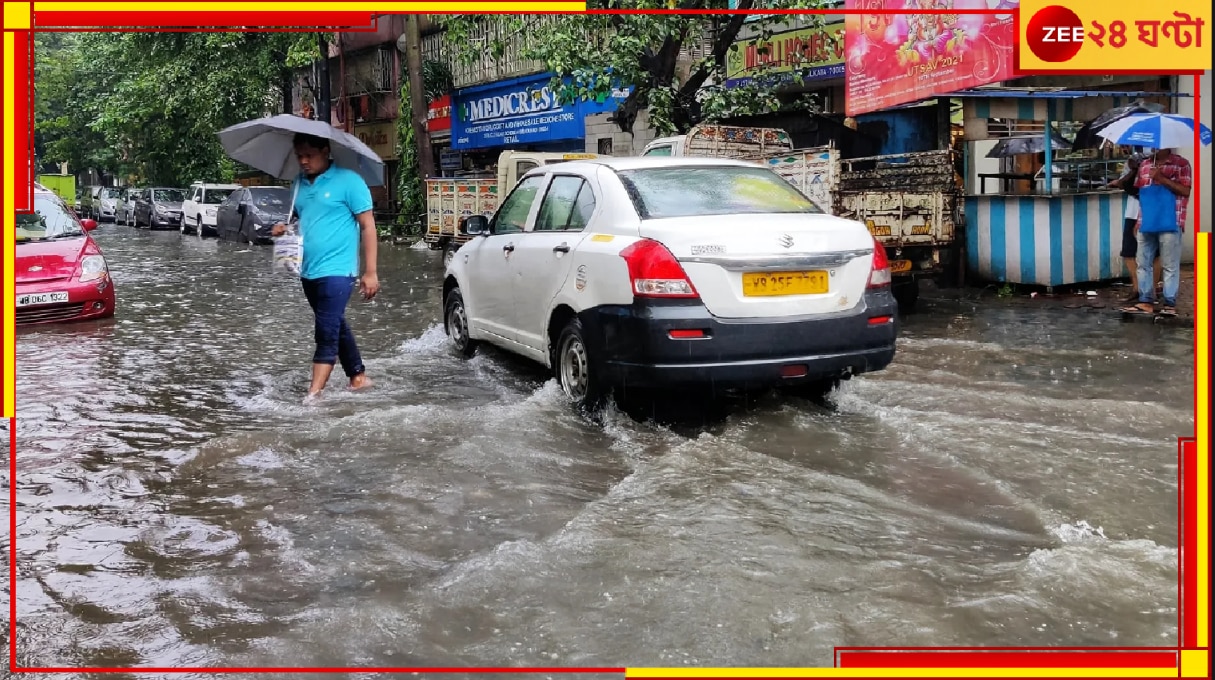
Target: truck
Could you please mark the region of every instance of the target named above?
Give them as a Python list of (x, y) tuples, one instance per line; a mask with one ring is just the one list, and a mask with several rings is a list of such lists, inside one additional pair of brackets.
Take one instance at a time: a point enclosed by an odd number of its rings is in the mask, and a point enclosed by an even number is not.
[(76, 208), (76, 184), (74, 175), (66, 174), (55, 174), (48, 173), (38, 175), (36, 181), (55, 194), (66, 203), (69, 207)]
[(577, 160), (596, 158), (597, 154), (583, 153), (529, 152), (508, 150), (501, 153), (498, 158), (496, 176), (487, 173), (479, 176), (452, 178), (434, 178), (425, 180), (427, 211), (427, 225), (424, 240), (431, 250), (442, 251), (445, 266), (464, 243), (472, 238), (459, 230), (460, 222), (472, 215), (493, 216), (500, 202), (527, 172), (538, 166)]
[(919, 295), (919, 281), (922, 277), (935, 279), (947, 285), (960, 283), (964, 278), (965, 259), (963, 255), (964, 212), (962, 191), (957, 174), (957, 156), (954, 150), (935, 150), (841, 160), (833, 204), (833, 214), (865, 223), (887, 250), (893, 279), (892, 291), (902, 307), (913, 307)]
[(838, 186), (839, 164), (839, 150), (831, 146), (823, 146), (794, 150), (774, 155), (765, 155), (751, 159), (765, 166), (788, 181), (810, 199), (825, 213), (834, 214), (834, 197)]
[(794, 150), (790, 135), (782, 129), (702, 124), (694, 127), (683, 135), (659, 138), (652, 141), (643, 148), (641, 156), (680, 156), (748, 158), (784, 153)]

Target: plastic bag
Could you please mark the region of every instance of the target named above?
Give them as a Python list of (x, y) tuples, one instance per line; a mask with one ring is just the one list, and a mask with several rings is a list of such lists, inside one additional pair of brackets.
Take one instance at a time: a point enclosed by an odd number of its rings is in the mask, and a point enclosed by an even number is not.
[(273, 262), (272, 267), (274, 272), (292, 274), (299, 277), (302, 265), (302, 237), (294, 227), (294, 222), (289, 228), (289, 233), (274, 239), (273, 252)]
[(1140, 188), (1139, 194), (1140, 214), (1140, 221), (1139, 232), (1144, 233), (1169, 233), (1179, 231), (1176, 209), (1176, 197), (1171, 191), (1162, 185), (1152, 184)]

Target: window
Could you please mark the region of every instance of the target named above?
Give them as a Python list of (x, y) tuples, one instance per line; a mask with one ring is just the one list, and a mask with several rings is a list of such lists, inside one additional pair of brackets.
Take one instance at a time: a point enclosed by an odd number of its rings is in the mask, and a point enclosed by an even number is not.
[[(780, 176), (766, 169), (734, 166), (701, 167), (685, 166), (626, 170), (617, 172), (639, 215), (644, 219), (656, 219), (693, 216), (742, 214), (823, 213), (816, 205)], [(746, 229), (747, 221), (739, 221), (739, 226)]]
[(55, 196), (36, 195), (33, 213), (16, 213), (14, 223), (15, 238), (18, 243), (28, 241), (80, 236), (84, 232), (75, 217), (65, 209), (64, 205)]
[(655, 147), (644, 153), (645, 156), (672, 156), (672, 146), (667, 145), (665, 146)]
[(532, 176), (519, 183), (502, 204), (491, 222), (491, 234), (504, 234), (517, 233), (523, 231), (534, 200), (545, 179), (543, 176)]
[(179, 189), (154, 189), (154, 200), (159, 203), (181, 203), (184, 199), (184, 192)]
[(580, 230), (584, 228), (595, 206), (593, 194), (585, 181), (578, 177), (568, 176), (555, 176), (541, 206), (535, 229), (537, 231), (551, 231)]
[(532, 169), (538, 167), (537, 163), (525, 160), (523, 161), (518, 161), (516, 165), (516, 178), (520, 178)]
[(200, 189), (201, 196), (200, 201), (206, 204), (212, 205), (222, 203), (233, 191), (232, 189), (216, 188), (209, 189), (211, 190)]

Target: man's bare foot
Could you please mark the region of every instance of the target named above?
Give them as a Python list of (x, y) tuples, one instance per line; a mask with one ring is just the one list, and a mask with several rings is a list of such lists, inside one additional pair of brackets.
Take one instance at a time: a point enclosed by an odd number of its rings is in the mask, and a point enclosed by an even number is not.
[(350, 389), (356, 391), (371, 387), (374, 383), (364, 374), (359, 374), (350, 379)]
[(309, 392), (303, 400), (303, 405), (310, 405), (315, 403), (320, 400), (321, 396), (320, 392)]

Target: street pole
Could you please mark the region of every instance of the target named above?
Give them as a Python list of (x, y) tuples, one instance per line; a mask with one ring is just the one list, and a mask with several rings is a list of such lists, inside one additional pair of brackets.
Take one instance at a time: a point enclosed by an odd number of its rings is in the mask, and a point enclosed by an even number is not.
[(317, 118), (328, 124), (332, 124), (331, 109), (331, 87), (329, 69), (329, 55), (328, 44), (323, 33), (318, 33), (318, 41), (321, 56), (319, 66), (320, 93), (316, 108)]
[(411, 120), (414, 130), (414, 136), (418, 150), (419, 171), (423, 178), (435, 177), (435, 171), (433, 154), (427, 126), (428, 107), (425, 96), (422, 68), (421, 39), (420, 27), (416, 13), (406, 16), (406, 65), (409, 81)]

